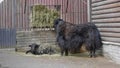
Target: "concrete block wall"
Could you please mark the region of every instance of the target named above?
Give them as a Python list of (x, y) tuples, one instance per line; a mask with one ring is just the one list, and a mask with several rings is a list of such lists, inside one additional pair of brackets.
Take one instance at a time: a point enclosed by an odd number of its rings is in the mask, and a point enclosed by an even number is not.
[(118, 44), (110, 42), (104, 42), (103, 49), (103, 55), (107, 58), (115, 62), (116, 63), (120, 64), (120, 44), (118, 42)]

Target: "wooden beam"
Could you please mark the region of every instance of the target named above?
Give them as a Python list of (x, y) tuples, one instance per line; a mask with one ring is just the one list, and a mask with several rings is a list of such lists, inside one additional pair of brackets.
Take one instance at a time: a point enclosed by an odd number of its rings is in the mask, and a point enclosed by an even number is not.
[(100, 33), (102, 37), (109, 37), (120, 38), (120, 33), (116, 33), (108, 32), (102, 32)]
[(105, 41), (116, 42), (120, 43), (120, 38), (116, 38), (110, 37), (102, 37), (102, 40)]
[(120, 23), (95, 23), (95, 25), (99, 28), (120, 28)]
[[(92, 3), (100, 2), (102, 0), (92, 0)], [(104, 1), (105, 0), (103, 0), (103, 1)]]
[(25, 0), (24, 5), (24, 15), (26, 12), (26, 10), (27, 6), (26, 8), (27, 0)]
[(114, 3), (120, 2), (120, 0), (107, 0), (98, 2), (92, 4), (92, 8), (93, 7), (104, 5)]
[(120, 33), (120, 28), (97, 28), (102, 32), (111, 32)]
[(106, 14), (96, 15), (92, 15), (92, 19), (98, 19), (109, 18), (120, 17), (120, 12), (116, 13)]
[(120, 7), (118, 7), (114, 8), (107, 9), (96, 11), (92, 11), (92, 15), (96, 15), (101, 14), (111, 13), (120, 12)]
[(96, 7), (93, 7), (92, 10), (96, 10), (107, 9), (111, 8), (120, 7), (120, 2), (116, 2), (118, 3), (115, 3), (104, 5)]
[(102, 23), (109, 22), (120, 22), (120, 18), (109, 18), (105, 19), (93, 19), (92, 22), (102, 22), (100, 23), (104, 22)]

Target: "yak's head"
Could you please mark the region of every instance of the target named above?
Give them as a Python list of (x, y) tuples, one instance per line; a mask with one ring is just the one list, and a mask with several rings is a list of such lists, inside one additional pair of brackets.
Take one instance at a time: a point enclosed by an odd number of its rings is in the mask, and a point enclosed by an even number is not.
[(53, 26), (55, 29), (56, 31), (57, 27), (61, 26), (64, 22), (63, 19), (57, 18), (59, 19), (55, 19), (54, 22)]
[(40, 45), (34, 43), (28, 46), (32, 48), (31, 49), (32, 51), (38, 49)]

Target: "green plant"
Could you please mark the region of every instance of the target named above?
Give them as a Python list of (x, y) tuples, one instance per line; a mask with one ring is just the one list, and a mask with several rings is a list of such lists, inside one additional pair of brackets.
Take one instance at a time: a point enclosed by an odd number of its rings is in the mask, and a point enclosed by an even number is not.
[(54, 19), (59, 17), (59, 12), (57, 10), (53, 9), (49, 9), (45, 6), (41, 5), (36, 5), (32, 7), (32, 12), (30, 16), (31, 23), (31, 27), (39, 28), (42, 27), (52, 27), (53, 25), (53, 23)]

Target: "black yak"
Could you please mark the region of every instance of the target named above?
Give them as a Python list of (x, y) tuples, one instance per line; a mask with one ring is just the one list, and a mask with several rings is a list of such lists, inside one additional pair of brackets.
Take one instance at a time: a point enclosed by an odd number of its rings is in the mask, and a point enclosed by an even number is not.
[(54, 22), (54, 26), (57, 36), (57, 38), (56, 39), (59, 46), (61, 50), (61, 54), (62, 56), (65, 52), (66, 57), (67, 56), (69, 51), (79, 49), (77, 48), (81, 48), (82, 44), (86, 44), (86, 47), (85, 45), (86, 49), (90, 52), (90, 57), (95, 57), (95, 53), (97, 49), (99, 49), (102, 45), (101, 37), (99, 31), (95, 25), (94, 23), (80, 24), (79, 25), (73, 24), (66, 22), (61, 19), (56, 19)]

